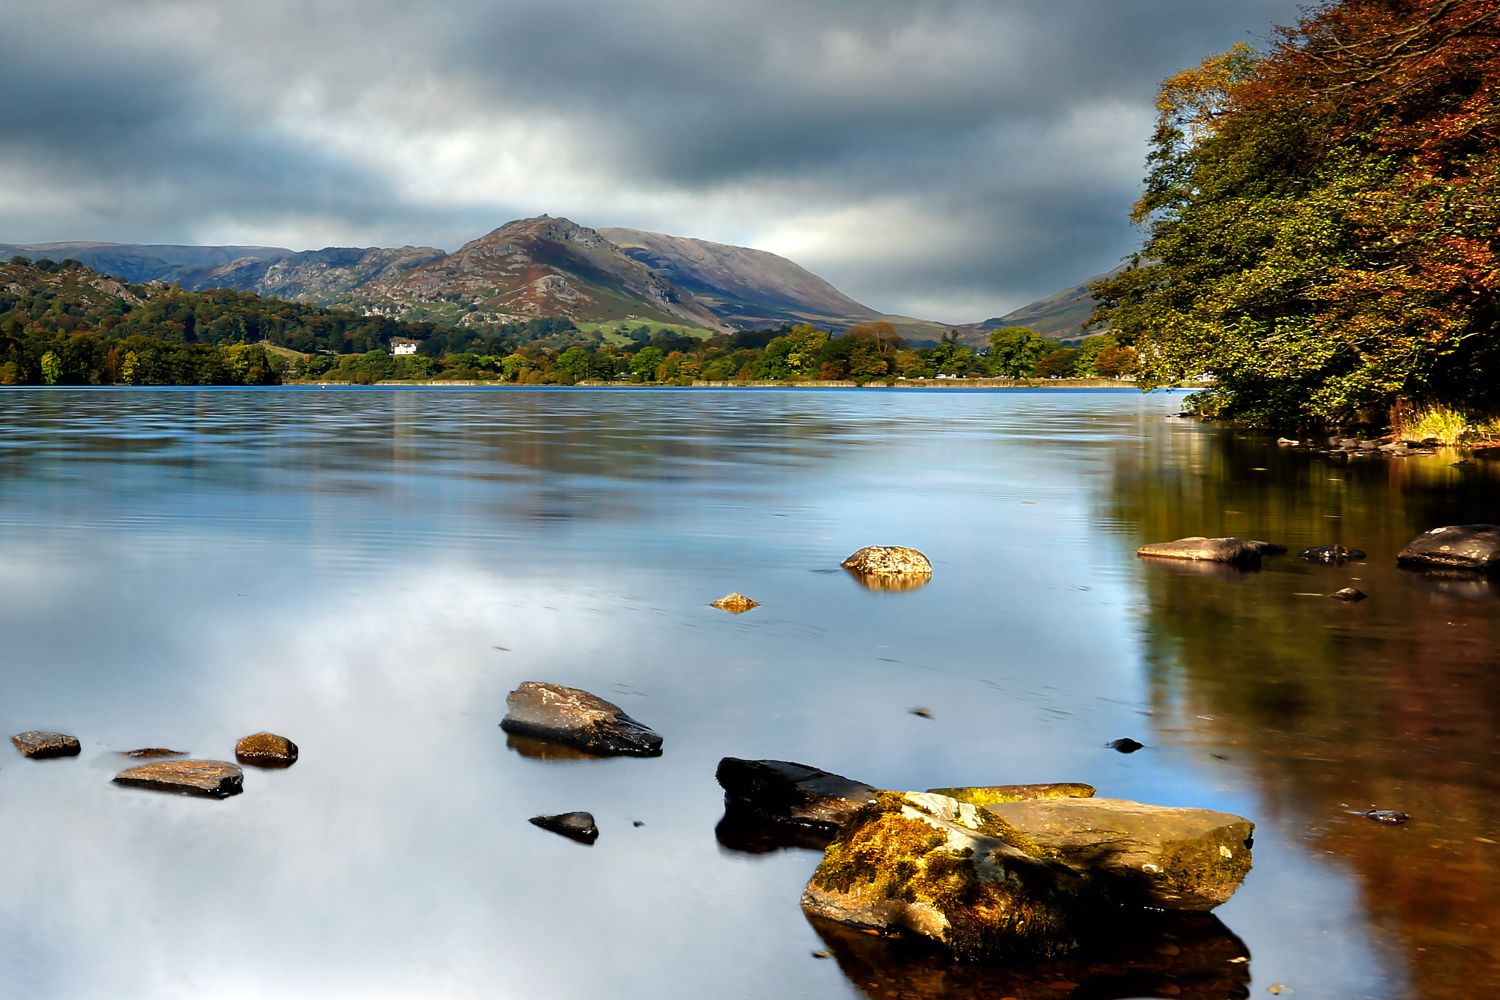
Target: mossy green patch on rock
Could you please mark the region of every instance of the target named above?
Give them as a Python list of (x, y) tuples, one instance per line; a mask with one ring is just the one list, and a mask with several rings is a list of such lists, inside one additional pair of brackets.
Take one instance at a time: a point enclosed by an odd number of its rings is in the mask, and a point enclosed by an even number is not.
[(1052, 957), (1075, 948), (1079, 923), (1086, 914), (1091, 893), (1085, 881), (1065, 867), (1044, 860), (1036, 846), (1008, 825), (966, 803), (927, 793), (882, 792), (851, 819), (844, 833), (828, 847), (804, 894), (802, 904), (809, 913), (860, 926), (906, 929), (941, 942), (960, 958)]

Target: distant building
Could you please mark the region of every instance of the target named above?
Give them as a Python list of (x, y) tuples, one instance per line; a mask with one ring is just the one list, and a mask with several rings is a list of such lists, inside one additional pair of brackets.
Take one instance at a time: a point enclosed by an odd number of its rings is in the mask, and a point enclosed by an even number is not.
[(414, 355), (417, 351), (420, 341), (414, 339), (399, 337), (392, 337), (390, 341), (390, 351), (392, 355), (400, 356), (403, 355)]

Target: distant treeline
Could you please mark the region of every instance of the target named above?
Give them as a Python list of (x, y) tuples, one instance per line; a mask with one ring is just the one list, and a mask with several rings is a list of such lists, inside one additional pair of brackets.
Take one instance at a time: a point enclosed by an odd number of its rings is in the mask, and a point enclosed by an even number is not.
[[(1123, 376), (1136, 370), (1135, 352), (1104, 335), (1068, 347), (1019, 326), (994, 331), (982, 351), (960, 343), (951, 335), (932, 347), (912, 349), (888, 322), (863, 323), (837, 335), (806, 325), (717, 335), (706, 340), (678, 331), (641, 325), (608, 336), (557, 317), (471, 328), (409, 322), (226, 290), (190, 292), (162, 284), (130, 285), (94, 273), (79, 262), (14, 259), (0, 266), (0, 384), (81, 385), (267, 385), (290, 381), (487, 380), (523, 384), (573, 384), (590, 381), (684, 384), (696, 381), (777, 381), (846, 380), (862, 384), (899, 378)], [(392, 338), (417, 341), (416, 354), (392, 355)]]

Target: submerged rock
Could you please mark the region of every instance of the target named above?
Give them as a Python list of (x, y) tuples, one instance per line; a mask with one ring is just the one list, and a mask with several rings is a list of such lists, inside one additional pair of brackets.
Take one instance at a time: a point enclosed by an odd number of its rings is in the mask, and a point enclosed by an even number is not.
[(1262, 546), (1268, 544), (1236, 537), (1216, 538), (1194, 536), (1168, 542), (1152, 543), (1139, 547), (1136, 554), (1140, 557), (1221, 563), (1244, 567), (1259, 567), (1263, 551)]
[(804, 764), (774, 760), (749, 760), (727, 757), (719, 762), (715, 777), (725, 792), (726, 814), (718, 829), (720, 842), (735, 848), (757, 852), (780, 846), (823, 847), (844, 828), (851, 816), (874, 798), (878, 790), (866, 784)]
[(27, 731), (14, 735), (11, 739), (12, 743), (21, 754), (32, 759), (45, 759), (79, 755), (82, 748), (77, 738), (66, 734), (42, 731)]
[(984, 806), (985, 812), (1003, 821), (1039, 848), (1043, 856), (1060, 861), (1089, 878), (1113, 902), (1174, 910), (1209, 910), (1228, 900), (1250, 869), (1254, 824), (1240, 816), (1205, 809), (1164, 807), (1122, 800), (1093, 798), (1059, 798), (1017, 801)]
[(572, 744), (598, 756), (657, 756), (661, 754), (662, 737), (646, 726), (629, 717), (620, 707), (583, 690), (549, 683), (526, 681), (507, 696), (508, 713), (499, 725), (509, 733)]
[(1409, 814), (1394, 809), (1372, 809), (1359, 814), (1373, 821), (1389, 825), (1400, 825), (1408, 822), (1410, 818)]
[(1362, 560), (1366, 559), (1366, 553), (1359, 549), (1352, 549), (1336, 544), (1303, 549), (1300, 553), (1300, 558), (1312, 562), (1318, 562), (1326, 564), (1341, 564), (1350, 560)]
[(958, 787), (929, 789), (929, 793), (942, 795), (978, 806), (1040, 798), (1087, 798), (1095, 795), (1096, 790), (1094, 786), (1082, 783), (1045, 783), (1039, 784)]
[(1350, 587), (1346, 587), (1328, 595), (1332, 599), (1347, 602), (1357, 602), (1366, 599), (1368, 595), (1358, 589)]
[(907, 931), (932, 939), (963, 959), (1044, 958), (1066, 954), (1078, 946), (1078, 934), (1095, 904), (1090, 885), (1076, 872), (1043, 856), (1040, 850), (1003, 822), (972, 805), (929, 793), (883, 792), (850, 819), (847, 831), (830, 844), (801, 897), (803, 909), (810, 915), (860, 927)]
[(532, 817), (528, 822), (541, 828), (561, 835), (578, 842), (590, 845), (597, 840), (599, 833), (592, 814), (584, 811), (575, 811), (556, 815)]
[(151, 759), (165, 757), (184, 756), (187, 752), (158, 747), (146, 747), (119, 752), (124, 756), (139, 759)]
[(867, 546), (850, 555), (841, 564), (843, 568), (861, 576), (886, 576), (931, 577), (932, 567), (928, 558), (916, 549), (898, 546)]
[(1251, 545), (1255, 546), (1261, 555), (1274, 555), (1285, 554), (1287, 550), (1286, 546), (1280, 544), (1262, 540), (1253, 540), (1249, 540)]
[(1107, 748), (1113, 749), (1122, 754), (1130, 754), (1144, 748), (1145, 744), (1128, 737), (1113, 740), (1103, 745)]
[(236, 743), (235, 756), (239, 762), (267, 768), (287, 768), (297, 761), (299, 752), (296, 744), (284, 737), (267, 732), (261, 732), (241, 739)]
[(1408, 543), (1397, 555), (1397, 564), (1405, 568), (1459, 570), (1500, 574), (1500, 525), (1486, 524), (1471, 524), (1433, 529)]
[(215, 798), (223, 798), (238, 794), (243, 790), (243, 771), (236, 764), (220, 761), (190, 759), (155, 761), (121, 771), (113, 780), (118, 784), (146, 789)]
[(761, 605), (760, 603), (751, 599), (744, 595), (737, 592), (733, 592), (712, 602), (710, 606), (736, 614), (743, 613)]

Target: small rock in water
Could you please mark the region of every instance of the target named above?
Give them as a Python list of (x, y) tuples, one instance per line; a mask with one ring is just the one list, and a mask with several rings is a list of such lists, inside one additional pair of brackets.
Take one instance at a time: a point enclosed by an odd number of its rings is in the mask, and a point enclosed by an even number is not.
[(1312, 562), (1319, 562), (1327, 564), (1341, 564), (1349, 560), (1362, 560), (1366, 558), (1365, 552), (1358, 549), (1345, 548), (1341, 545), (1334, 544), (1305, 549), (1300, 552), (1300, 558)]
[(811, 955), (816, 959), (827, 959), (833, 957), (833, 951), (826, 949), (811, 952)]
[(25, 756), (32, 759), (44, 759), (79, 755), (81, 748), (79, 741), (73, 736), (55, 732), (28, 731), (12, 736), (12, 744)]
[(1278, 446), (1285, 447), (1297, 447), (1301, 445), (1301, 441), (1284, 437), (1279, 437), (1276, 442)]
[(1288, 991), (1288, 989), (1284, 984), (1278, 983), (1273, 983), (1268, 988), (1268, 992), (1274, 995), (1278, 995), (1284, 992)]
[(280, 768), (289, 767), (297, 761), (299, 752), (296, 744), (285, 738), (268, 732), (261, 732), (241, 739), (237, 742), (235, 750), (236, 759), (242, 763), (263, 767)]
[(561, 835), (578, 842), (590, 845), (597, 840), (599, 833), (592, 814), (584, 811), (575, 811), (557, 815), (532, 817), (529, 822), (541, 828)]
[(710, 606), (736, 614), (743, 613), (761, 605), (759, 603), (738, 592), (733, 592), (712, 602)]
[(147, 747), (134, 749), (120, 752), (124, 756), (139, 759), (149, 759), (185, 755), (187, 752), (158, 747)]
[(1430, 531), (1412, 540), (1397, 555), (1397, 564), (1404, 568), (1472, 571), (1500, 574), (1500, 525), (1488, 524), (1472, 524), (1441, 527)]
[(1145, 745), (1129, 737), (1114, 740), (1105, 744), (1105, 746), (1124, 754), (1130, 754), (1142, 749)]
[(1366, 818), (1381, 823), (1391, 825), (1398, 825), (1406, 823), (1410, 818), (1409, 814), (1394, 809), (1372, 809), (1361, 814)]
[(933, 573), (929, 558), (916, 549), (899, 546), (867, 546), (850, 555), (840, 564), (847, 570), (864, 575), (896, 575), (929, 576)]
[(190, 759), (155, 761), (121, 771), (113, 780), (118, 784), (154, 790), (216, 798), (225, 798), (242, 792), (243, 773), (240, 767), (228, 762)]
[(525, 681), (507, 696), (508, 713), (499, 725), (508, 733), (571, 744), (597, 756), (623, 755), (661, 756), (662, 737), (646, 726), (629, 717), (620, 707), (583, 690), (550, 683)]
[(1366, 599), (1368, 595), (1357, 589), (1350, 587), (1345, 587), (1327, 596), (1333, 599), (1346, 602), (1357, 602)]
[(933, 714), (931, 710), (922, 706), (918, 706), (910, 709), (910, 714), (926, 719), (933, 719)]
[(1173, 541), (1147, 544), (1138, 548), (1137, 553), (1139, 557), (1221, 563), (1249, 567), (1259, 567), (1266, 543), (1236, 537), (1208, 538), (1201, 536), (1193, 536)]

